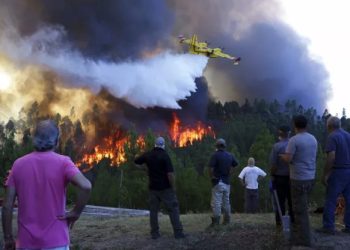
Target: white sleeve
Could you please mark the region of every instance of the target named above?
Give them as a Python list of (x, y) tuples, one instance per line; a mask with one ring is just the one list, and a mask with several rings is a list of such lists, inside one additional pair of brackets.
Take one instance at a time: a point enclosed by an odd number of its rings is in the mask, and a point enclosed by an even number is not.
[(266, 175), (266, 174), (262, 169), (258, 168), (258, 175), (265, 177)]
[(246, 169), (245, 167), (241, 172), (238, 177), (241, 179), (243, 179), (245, 175)]

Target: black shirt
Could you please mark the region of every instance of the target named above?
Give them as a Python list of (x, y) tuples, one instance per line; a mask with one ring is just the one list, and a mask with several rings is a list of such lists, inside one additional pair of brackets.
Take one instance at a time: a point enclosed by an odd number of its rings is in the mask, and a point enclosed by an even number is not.
[(224, 150), (218, 149), (212, 156), (210, 160), (209, 167), (213, 169), (213, 174), (215, 178), (222, 180), (225, 184), (229, 184), (230, 168), (238, 165), (238, 163), (234, 156), (230, 153)]
[(148, 169), (149, 183), (149, 189), (154, 190), (163, 190), (167, 189), (171, 187), (167, 174), (174, 172), (174, 170), (169, 156), (165, 150), (161, 148), (155, 147), (154, 149), (136, 158), (134, 162), (139, 165), (146, 164)]

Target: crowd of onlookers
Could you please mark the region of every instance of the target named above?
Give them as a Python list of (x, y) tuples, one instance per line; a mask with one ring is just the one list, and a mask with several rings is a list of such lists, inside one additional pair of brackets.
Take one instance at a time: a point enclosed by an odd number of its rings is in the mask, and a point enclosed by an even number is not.
[[(59, 130), (56, 124), (49, 119), (38, 123), (34, 132), (33, 141), (35, 151), (16, 160), (6, 181), (6, 196), (3, 203), (2, 218), (4, 237), (4, 249), (30, 249), (69, 250), (69, 229), (79, 217), (89, 198), (91, 184), (69, 158), (54, 152), (59, 140)], [(291, 235), (290, 242), (294, 245), (312, 246), (313, 242), (308, 213), (308, 199), (315, 182), (316, 162), (318, 143), (314, 136), (307, 132), (307, 119), (301, 115), (293, 117), (294, 135), (290, 137), (291, 129), (285, 125), (278, 127), (278, 141), (273, 146), (270, 157), (270, 189), (275, 198), (276, 216), (276, 227), (283, 229), (286, 217), (291, 225)], [(317, 230), (322, 233), (335, 234), (335, 213), (338, 196), (342, 193), (345, 203), (344, 221), (345, 227), (341, 230), (345, 233), (350, 233), (350, 134), (342, 129), (339, 118), (331, 116), (327, 121), (328, 136), (325, 149), (327, 156), (321, 181), (326, 185), (326, 194), (323, 215), (323, 227)], [(159, 136), (155, 141), (155, 148), (135, 158), (135, 163), (138, 167), (146, 169), (149, 177), (149, 201), (151, 236), (154, 240), (160, 237), (158, 218), (158, 213), (161, 202), (166, 206), (176, 239), (184, 238), (183, 226), (180, 220), (179, 207), (176, 192), (174, 168), (165, 148), (165, 139)], [(226, 141), (221, 138), (216, 141), (216, 149), (209, 161), (209, 174), (212, 184), (212, 193), (211, 202), (212, 214), (210, 228), (219, 225), (223, 214), (222, 224), (231, 223), (230, 184), (233, 170), (239, 164), (234, 155), (226, 151)], [(263, 170), (255, 165), (255, 159), (251, 157), (238, 176), (245, 189), (245, 213), (258, 213), (259, 195), (259, 180), (267, 175)], [(77, 187), (77, 200), (75, 205), (69, 212), (65, 211), (66, 186), (69, 182)], [(16, 197), (18, 201), (18, 229), (16, 242), (12, 234), (12, 213)]]

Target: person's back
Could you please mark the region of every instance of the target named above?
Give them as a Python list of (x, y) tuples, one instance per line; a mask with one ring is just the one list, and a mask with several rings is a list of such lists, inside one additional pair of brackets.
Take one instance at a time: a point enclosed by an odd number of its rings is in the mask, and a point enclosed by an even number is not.
[(316, 166), (317, 142), (314, 136), (307, 132), (307, 118), (302, 115), (298, 115), (292, 118), (296, 135), (290, 138), (285, 154), (280, 156), (287, 162), (290, 163), (290, 171), (291, 193), (292, 202), (295, 221), (292, 227), (293, 232), (291, 242), (296, 245), (312, 246), (313, 241), (311, 235), (308, 211), (308, 199), (314, 185)]
[(160, 202), (163, 202), (168, 212), (174, 232), (174, 237), (178, 239), (185, 237), (179, 215), (179, 206), (175, 191), (175, 180), (174, 169), (170, 158), (165, 149), (165, 141), (163, 137), (158, 137), (155, 141), (155, 146), (152, 150), (141, 155), (135, 158), (134, 163), (141, 168), (144, 163), (148, 169), (149, 183), (149, 195), (150, 217), (151, 235), (152, 239), (156, 239), (160, 237), (158, 218), (158, 213), (160, 205)]
[(242, 171), (239, 176), (239, 178), (244, 179), (245, 185), (246, 183), (246, 188), (251, 189), (258, 189), (258, 184), (259, 176), (263, 176), (262, 177), (266, 176), (266, 173), (258, 167), (254, 166), (246, 166)]
[(226, 184), (230, 184), (229, 183), (230, 174), (232, 166), (236, 166), (237, 162), (232, 154), (228, 152), (223, 149), (219, 149), (213, 154), (211, 159), (210, 166), (212, 166), (213, 170), (213, 175), (217, 180), (218, 181), (220, 180)]
[(157, 147), (155, 148), (136, 159), (135, 162), (137, 164), (146, 164), (148, 169), (149, 181), (149, 188), (152, 190), (162, 190), (167, 189), (171, 187), (168, 176), (168, 172), (173, 172), (173, 168), (169, 157), (167, 153), (164, 149)]
[(334, 150), (335, 151), (335, 155), (333, 168), (350, 168), (350, 133), (341, 128), (340, 128), (331, 132), (327, 141), (328, 142), (329, 142), (330, 147), (325, 149), (328, 151)]
[(346, 233), (350, 233), (350, 155), (350, 135), (348, 132), (341, 128), (341, 121), (338, 117), (330, 116), (327, 121), (327, 128), (329, 135), (326, 142), (325, 151), (327, 155), (323, 172), (322, 181), (326, 186), (326, 196), (323, 214), (323, 228), (319, 231), (333, 234), (336, 232), (335, 223), (335, 210), (338, 198), (341, 193), (344, 198), (345, 202), (344, 224), (345, 228), (341, 230)]
[(234, 167), (235, 167), (239, 164), (233, 155), (225, 150), (226, 148), (226, 143), (224, 139), (221, 138), (216, 141), (216, 150), (211, 157), (209, 163), (209, 175), (211, 178), (212, 186), (212, 190), (211, 205), (213, 213), (211, 226), (219, 225), (220, 221), (221, 213), (223, 212), (223, 224), (229, 224), (231, 216), (230, 195), (230, 175)]
[(290, 178), (296, 180), (312, 180), (315, 178), (316, 164), (317, 142), (314, 136), (307, 132), (301, 132), (290, 138), (288, 146), (286, 152), (293, 155), (293, 157), (290, 163), (291, 167), (290, 168)]
[(279, 155), (284, 154), (288, 144), (288, 139), (283, 139), (285, 140), (280, 140), (280, 141), (274, 144), (271, 154), (270, 159), (270, 165), (274, 165), (275, 167), (275, 169), (273, 173), (271, 173), (272, 175), (279, 176), (289, 176), (289, 164), (282, 159), (281, 158)]
[(258, 211), (259, 196), (258, 193), (258, 180), (261, 178), (266, 176), (266, 174), (263, 170), (258, 167), (255, 166), (255, 159), (251, 157), (248, 160), (248, 164), (241, 172), (238, 177), (240, 178), (241, 182), (245, 188), (245, 212), (248, 213), (254, 213)]
[(18, 230), (18, 237), (24, 246), (30, 248), (34, 248), (41, 246), (47, 248), (66, 244), (69, 238), (67, 225), (66, 221), (57, 219), (65, 214), (65, 190), (66, 186), (71, 179), (78, 171), (69, 158), (55, 153), (51, 151), (45, 152), (34, 152), (16, 160), (13, 166), (8, 184), (10, 186), (15, 186), (19, 202), (18, 205), (18, 219), (19, 223)]
[[(281, 125), (278, 129), (278, 142), (273, 145), (270, 156), (270, 165), (271, 181), (270, 190), (273, 194), (275, 190), (278, 196), (273, 195), (275, 199), (277, 198), (281, 210), (281, 214), (283, 217), (286, 213), (286, 201), (288, 204), (288, 209), (291, 221), (294, 222), (294, 216), (292, 206), (290, 187), (289, 164), (281, 158), (281, 155), (285, 154), (289, 139), (290, 129), (289, 125)], [(280, 227), (282, 223), (280, 216), (276, 208), (275, 215), (276, 226)], [(277, 200), (273, 201), (277, 203)]]
[[(6, 185), (6, 197), (3, 205), (2, 214), (2, 220), (5, 244), (5, 249), (14, 249), (15, 243), (12, 233), (12, 219), (13, 205), (16, 195), (18, 200), (18, 229), (16, 247), (19, 249), (46, 249), (50, 248), (69, 249), (69, 232), (68, 227), (72, 227), (74, 223), (79, 217), (84, 207), (88, 200), (91, 187), (90, 183), (80, 172), (69, 157), (63, 156), (53, 152), (58, 144), (59, 132), (58, 127), (50, 120), (39, 122), (35, 131), (33, 142), (36, 151), (26, 155), (16, 160), (13, 165), (8, 179)], [(65, 211), (65, 203), (66, 199), (65, 195), (66, 187), (69, 182), (75, 185), (78, 189), (76, 204), (72, 210), (68, 212)]]

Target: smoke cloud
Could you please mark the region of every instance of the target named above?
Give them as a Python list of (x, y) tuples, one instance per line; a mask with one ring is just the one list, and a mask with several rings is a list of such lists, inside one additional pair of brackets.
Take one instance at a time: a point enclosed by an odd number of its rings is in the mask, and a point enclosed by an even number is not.
[(263, 98), (271, 101), (276, 99), (282, 102), (293, 98), (306, 107), (313, 107), (319, 110), (323, 110), (330, 93), (330, 86), (328, 80), (328, 73), (322, 64), (312, 59), (307, 50), (308, 42), (297, 34), (282, 21), (282, 12), (278, 1), (264, 0), (245, 1), (241, 0), (224, 0), (219, 2), (211, 0), (195, 1), (175, 0), (170, 2), (176, 10), (176, 33), (189, 35), (196, 33), (199, 39), (209, 41), (211, 47), (225, 47), (224, 52), (237, 56), (242, 56), (241, 65), (234, 67), (228, 62), (222, 59), (210, 59), (205, 74), (213, 96), (222, 101), (236, 100), (242, 103), (246, 99)]
[[(170, 109), (182, 108), (178, 115), (190, 120), (192, 116), (199, 119), (205, 119), (206, 105), (210, 95), (221, 101), (238, 101), (242, 103), (245, 99), (263, 98), (269, 100), (277, 99), (282, 102), (288, 99), (295, 99), (306, 107), (312, 106), (320, 110), (324, 108), (329, 95), (328, 74), (323, 65), (311, 58), (307, 49), (308, 43), (282, 21), (278, 0), (223, 0), (219, 2), (212, 0), (166, 0), (146, 0), (94, 1), (0, 0), (1, 7), (0, 12), (0, 55), (16, 63), (21, 70), (35, 67), (37, 71), (47, 72), (50, 79), (40, 82), (58, 90), (51, 93), (50, 100), (44, 101), (46, 88), (41, 100), (51, 107), (58, 106), (63, 98), (61, 90), (70, 88), (72, 92), (82, 89), (88, 89), (96, 95), (100, 103), (105, 100), (105, 114), (128, 124), (138, 121), (136, 114), (149, 117), (146, 126), (159, 126), (161, 117), (168, 119)], [(242, 57), (241, 65), (235, 66), (226, 59), (209, 59), (208, 66), (206, 58), (176, 52), (181, 46), (174, 43), (174, 37), (180, 34), (190, 36), (195, 33), (200, 39), (210, 41), (210, 47), (224, 47), (226, 53)], [(123, 111), (115, 111), (119, 107), (129, 111), (136, 115), (127, 114)], [(196, 77), (202, 76), (204, 70), (205, 79), (194, 81)], [(148, 108), (139, 112), (135, 112), (136, 108)], [(26, 88), (22, 83), (22, 90)], [(90, 96), (84, 99), (91, 100)]]
[(88, 88), (97, 94), (103, 86), (106, 89), (114, 96), (125, 100), (136, 107), (146, 108), (155, 106), (176, 109), (180, 108), (177, 101), (184, 99), (189, 96), (196, 90), (194, 79), (202, 75), (208, 59), (202, 56), (196, 56), (188, 54), (173, 54), (166, 51), (151, 58), (133, 61), (117, 62), (119, 63), (100, 60), (93, 60), (85, 58), (81, 53), (65, 45), (65, 33), (63, 29), (46, 26), (30, 36), (22, 38), (17, 33), (15, 29), (5, 29), (0, 38), (0, 51), (13, 61), (20, 64), (31, 65), (37, 65), (48, 69), (56, 73), (68, 87)]

